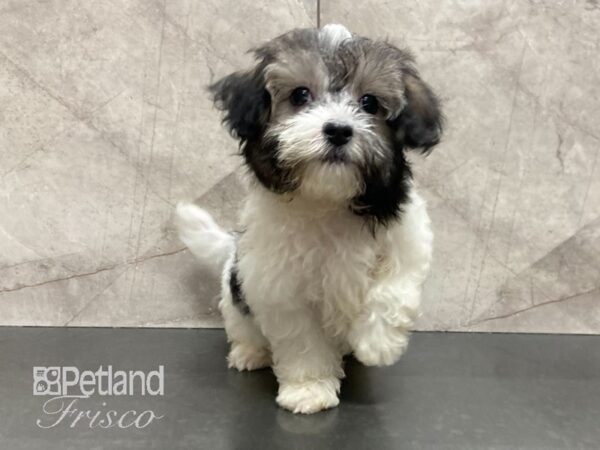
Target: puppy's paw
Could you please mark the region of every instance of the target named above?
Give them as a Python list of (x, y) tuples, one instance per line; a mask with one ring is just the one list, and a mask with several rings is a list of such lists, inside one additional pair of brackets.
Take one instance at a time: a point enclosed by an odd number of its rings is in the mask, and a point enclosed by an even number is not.
[(357, 322), (353, 325), (349, 335), (349, 341), (355, 357), (363, 364), (369, 366), (388, 366), (394, 364), (406, 350), (409, 339), (409, 332), (401, 327), (394, 327), (380, 320), (365, 320)]
[(279, 392), (276, 400), (281, 407), (294, 413), (311, 414), (337, 406), (339, 404), (338, 393), (340, 385), (340, 381), (336, 378), (329, 378), (331, 379), (316, 380), (294, 383), (282, 382), (279, 388)]
[(247, 344), (233, 343), (227, 359), (229, 368), (234, 368), (240, 371), (251, 371), (271, 366), (271, 357), (270, 353), (267, 349)]

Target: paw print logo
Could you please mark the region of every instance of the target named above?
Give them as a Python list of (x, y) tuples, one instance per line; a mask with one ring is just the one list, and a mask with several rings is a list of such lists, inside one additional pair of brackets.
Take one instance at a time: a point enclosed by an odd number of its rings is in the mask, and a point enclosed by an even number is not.
[(60, 372), (60, 367), (33, 367), (33, 395), (61, 395)]

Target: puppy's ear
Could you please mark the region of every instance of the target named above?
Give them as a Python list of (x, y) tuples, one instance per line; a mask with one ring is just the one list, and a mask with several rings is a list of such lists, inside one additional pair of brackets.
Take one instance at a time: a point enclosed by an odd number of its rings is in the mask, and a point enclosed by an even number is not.
[(264, 77), (261, 70), (258, 68), (248, 72), (237, 72), (227, 76), (215, 83), (209, 86), (216, 107), (224, 112), (223, 121), (233, 135), (243, 141), (251, 140), (258, 137), (263, 133), (265, 125), (269, 117), (271, 100), (265, 86)]
[(438, 99), (429, 86), (423, 81), (415, 71), (409, 70), (404, 77), (406, 105), (398, 117), (393, 121), (396, 128), (396, 136), (407, 148), (418, 149), (424, 153), (428, 153), (432, 147), (439, 143), (442, 133), (444, 120)]

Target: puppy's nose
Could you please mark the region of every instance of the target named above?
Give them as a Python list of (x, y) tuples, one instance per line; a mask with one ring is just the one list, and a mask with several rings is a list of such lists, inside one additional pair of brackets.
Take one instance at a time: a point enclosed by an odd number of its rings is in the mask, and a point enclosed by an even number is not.
[(325, 135), (330, 143), (336, 146), (341, 146), (347, 143), (351, 140), (353, 134), (353, 130), (351, 126), (345, 124), (339, 123), (329, 122), (324, 125), (323, 130), (324, 135)]

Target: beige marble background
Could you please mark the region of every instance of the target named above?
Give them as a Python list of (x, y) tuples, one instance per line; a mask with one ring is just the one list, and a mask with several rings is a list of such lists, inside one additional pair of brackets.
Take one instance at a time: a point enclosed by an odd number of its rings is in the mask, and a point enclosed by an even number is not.
[(444, 143), (427, 159), (415, 161), (417, 180), (429, 202), (436, 233), (435, 264), (426, 285), (420, 329), (600, 333), (600, 61), (600, 8), (597, 1), (433, 1), (409, 2), (320, 0), (287, 0), (243, 2), (228, 0), (98, 0), (93, 2), (1, 0), (0, 11), (0, 325), (139, 326), (217, 326), (221, 323), (214, 307), (217, 284), (196, 269), (191, 256), (177, 240), (172, 227), (173, 207), (180, 199), (195, 199), (232, 226), (243, 194), (235, 143), (221, 128), (204, 89), (209, 82), (248, 62), (246, 48), (294, 27), (339, 21), (358, 33), (404, 43), (414, 50), (423, 74), (443, 98), (448, 121)]

